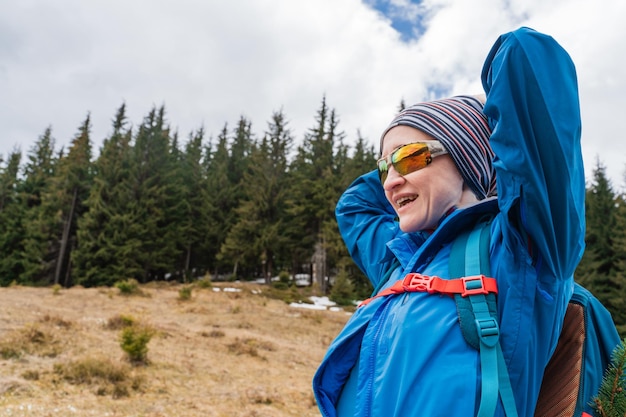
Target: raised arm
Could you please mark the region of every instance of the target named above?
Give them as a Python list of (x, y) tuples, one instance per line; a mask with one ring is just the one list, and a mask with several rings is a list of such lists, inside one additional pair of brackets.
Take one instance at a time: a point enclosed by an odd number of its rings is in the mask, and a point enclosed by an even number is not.
[(576, 72), (569, 55), (553, 38), (526, 28), (502, 35), (492, 49), (483, 67), (482, 80), (487, 96), (484, 112), (489, 117), (492, 128), (491, 144), (496, 155), (495, 164), (498, 183), (499, 202), (502, 212), (507, 214), (513, 230), (517, 229), (529, 237), (537, 265), (550, 271), (549, 275), (564, 279), (572, 276), (584, 249), (584, 198), (585, 194), (584, 173), (580, 145), (581, 126)]

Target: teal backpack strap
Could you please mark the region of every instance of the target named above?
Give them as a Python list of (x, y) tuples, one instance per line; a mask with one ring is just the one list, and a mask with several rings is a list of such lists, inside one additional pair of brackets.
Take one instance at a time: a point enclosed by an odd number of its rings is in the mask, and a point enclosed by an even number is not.
[(391, 265), (379, 282), (375, 289), (373, 291), (371, 296), (373, 297), (378, 294), (389, 279), (396, 268), (397, 269), (400, 265), (400, 261), (396, 258), (395, 257)]
[[(499, 341), (499, 327), (497, 319), (497, 308), (495, 294), (479, 291), (483, 280), (475, 280), (468, 281), (468, 290), (474, 290), (471, 294), (465, 297), (459, 294), (455, 294), (455, 298), (462, 332), (466, 341), (480, 352), (481, 370), (482, 376), (480, 404), (477, 417), (492, 417), (495, 413), (499, 393), (507, 417), (517, 417), (517, 411), (508, 373)], [(459, 236), (452, 244), (449, 264), (450, 278), (469, 277), (482, 275), (487, 277), (491, 276), (489, 261), (490, 227), (491, 221), (479, 222), (474, 229)], [(469, 285), (476, 285), (478, 288), (469, 288)]]

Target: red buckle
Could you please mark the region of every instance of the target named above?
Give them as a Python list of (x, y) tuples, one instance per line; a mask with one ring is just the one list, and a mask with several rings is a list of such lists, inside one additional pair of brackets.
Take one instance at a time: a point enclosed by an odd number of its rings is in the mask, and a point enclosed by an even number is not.
[(486, 287), (485, 276), (483, 275), (478, 275), (474, 276), (471, 276), (459, 278), (461, 279), (463, 285), (463, 289), (460, 295), (464, 297), (471, 295), (480, 294), (488, 294), (489, 292)]
[(408, 273), (405, 277), (402, 283), (403, 289), (407, 292), (427, 292), (431, 294), (436, 292), (432, 287), (434, 278), (437, 277), (429, 276), (425, 276), (418, 273)]

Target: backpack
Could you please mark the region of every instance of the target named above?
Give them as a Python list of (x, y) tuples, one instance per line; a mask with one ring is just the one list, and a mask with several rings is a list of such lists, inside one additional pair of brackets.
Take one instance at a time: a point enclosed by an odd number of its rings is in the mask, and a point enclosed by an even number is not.
[[(499, 342), (499, 327), (496, 310), (497, 281), (490, 277), (489, 255), (490, 229), (491, 219), (477, 223), (476, 227), (460, 235), (452, 244), (449, 264), (451, 280), (426, 276), (416, 273), (410, 273), (390, 287), (379, 292), (377, 287), (374, 295), (359, 305), (367, 304), (375, 298), (412, 291), (451, 294), (455, 298), (461, 329), (465, 340), (480, 352), (482, 378), (480, 404), (477, 417), (490, 417), (494, 415), (499, 394), (507, 417), (517, 417), (517, 412), (508, 374)], [(561, 332), (554, 352), (546, 367), (534, 416), (539, 417), (589, 417), (596, 416), (590, 402), (598, 392), (605, 370), (610, 362), (612, 353), (621, 341), (609, 311), (588, 290), (576, 283), (566, 311)]]
[(563, 328), (556, 348), (546, 368), (535, 413), (535, 416), (559, 417), (570, 416), (585, 416), (590, 417), (595, 415), (591, 403), (592, 399), (598, 392), (605, 371), (610, 362), (613, 350), (619, 345), (620, 339), (609, 311), (585, 288), (576, 283), (573, 295), (569, 302), (563, 324)]

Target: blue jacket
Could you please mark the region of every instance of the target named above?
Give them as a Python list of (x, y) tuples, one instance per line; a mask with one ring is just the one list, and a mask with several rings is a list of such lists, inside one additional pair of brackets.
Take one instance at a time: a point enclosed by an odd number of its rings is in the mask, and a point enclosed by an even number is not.
[[(470, 227), (485, 213), (493, 213), (490, 253), (491, 272), (499, 287), (497, 303), (501, 332), (501, 344), (509, 372), (519, 416), (533, 416), (544, 368), (556, 346), (567, 304), (573, 290), (573, 274), (584, 250), (584, 176), (580, 145), (580, 114), (575, 69), (569, 56), (552, 38), (525, 27), (500, 37), (489, 54), (483, 68), (482, 79), (487, 97), (484, 109), (493, 130), (490, 141), (496, 155), (494, 162), (497, 174), (498, 197), (453, 212), (444, 218), (434, 232), (402, 233), (375, 172), (359, 177), (337, 203), (336, 214), (341, 233), (352, 257), (376, 288), (387, 288), (410, 271), (449, 278), (448, 265), (450, 245), (460, 230)], [(466, 343), (461, 333), (454, 300), (448, 296), (423, 293), (407, 293), (378, 298), (357, 310), (331, 345), (313, 380), (314, 393), (323, 416), (401, 417), (420, 416), (474, 416), (478, 408), (481, 380), (478, 352)], [(386, 272), (399, 263), (390, 278), (381, 283)], [(504, 415), (500, 403), (496, 415)]]

